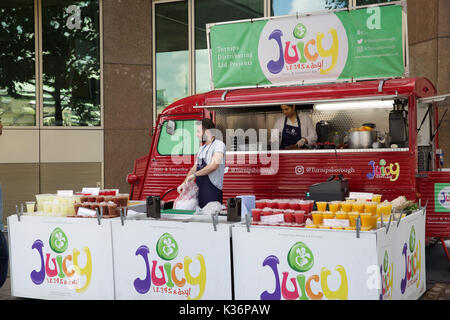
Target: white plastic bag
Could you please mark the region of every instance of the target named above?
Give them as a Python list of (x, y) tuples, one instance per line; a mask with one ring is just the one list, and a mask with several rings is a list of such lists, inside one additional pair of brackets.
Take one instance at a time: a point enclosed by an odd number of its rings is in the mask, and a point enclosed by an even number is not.
[(174, 209), (183, 210), (195, 210), (198, 205), (198, 188), (197, 184), (193, 181), (192, 182), (186, 183), (183, 190), (179, 195), (175, 201), (174, 204)]

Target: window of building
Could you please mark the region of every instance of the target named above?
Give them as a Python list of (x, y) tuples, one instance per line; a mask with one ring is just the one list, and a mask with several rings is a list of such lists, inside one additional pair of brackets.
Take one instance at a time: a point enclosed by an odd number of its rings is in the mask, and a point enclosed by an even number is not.
[(206, 24), (210, 23), (257, 18), (264, 17), (264, 0), (238, 0), (230, 1), (208, 0), (196, 0), (195, 4), (195, 75), (196, 93), (206, 92), (210, 90), (210, 78), (208, 56), (206, 33)]
[(99, 0), (84, 1), (64, 0), (42, 0), (42, 49), (43, 71), (42, 79), (43, 85), (43, 126), (101, 126), (100, 90), (100, 41), (99, 18)]
[(2, 0), (0, 4), (0, 114), (1, 121), (4, 126), (36, 126), (36, 84), (35, 17), (34, 0), (26, 0), (22, 1), (10, 0)]
[(313, 1), (309, 0), (271, 0), (271, 15), (276, 16), (294, 14), (297, 12), (311, 12), (315, 11), (336, 9), (348, 7), (350, 1), (346, 0), (317, 0)]
[(156, 55), (155, 60), (156, 64), (155, 68), (156, 78), (156, 113), (158, 114), (167, 106), (177, 100), (189, 95), (189, 65), (188, 38), (189, 34), (188, 25), (188, 0), (168, 3), (162, 3), (155, 5), (154, 11), (155, 17), (155, 39)]
[(74, 0), (2, 0), (0, 4), (0, 76), (0, 115), (4, 126), (54, 126), (58, 127), (77, 126), (101, 127), (101, 93), (100, 12), (101, 0), (80, 1)]

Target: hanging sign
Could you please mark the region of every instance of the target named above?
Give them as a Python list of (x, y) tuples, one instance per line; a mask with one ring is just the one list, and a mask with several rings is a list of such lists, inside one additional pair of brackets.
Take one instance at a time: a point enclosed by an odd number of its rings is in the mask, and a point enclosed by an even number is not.
[(292, 16), (274, 17), (248, 21), (232, 22), (208, 25), (210, 44), (211, 89), (221, 88), (288, 85), (307, 83), (334, 82), (340, 80), (372, 79), (405, 76), (403, 12), (401, 4), (385, 6), (364, 8), (348, 11), (340, 11), (302, 16)]

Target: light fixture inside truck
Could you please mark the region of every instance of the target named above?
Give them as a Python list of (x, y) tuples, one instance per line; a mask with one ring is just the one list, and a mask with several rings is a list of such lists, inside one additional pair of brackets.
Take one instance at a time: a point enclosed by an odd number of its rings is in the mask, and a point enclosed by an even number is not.
[(353, 101), (333, 103), (334, 102), (324, 103), (319, 103), (314, 105), (314, 110), (343, 110), (366, 109), (372, 109), (389, 108), (393, 107), (394, 100), (367, 100), (363, 101)]

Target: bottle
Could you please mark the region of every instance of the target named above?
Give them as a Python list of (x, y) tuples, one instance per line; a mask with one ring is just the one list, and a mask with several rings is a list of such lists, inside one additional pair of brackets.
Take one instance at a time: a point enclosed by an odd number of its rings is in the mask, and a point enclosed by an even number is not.
[(333, 140), (333, 142), (337, 147), (340, 143), (340, 139), (339, 134), (336, 130), (336, 132), (334, 132), (333, 138), (332, 142)]
[(439, 160), (439, 166), (442, 167), (444, 166), (444, 154), (442, 149), (437, 149), (436, 152), (436, 154)]

